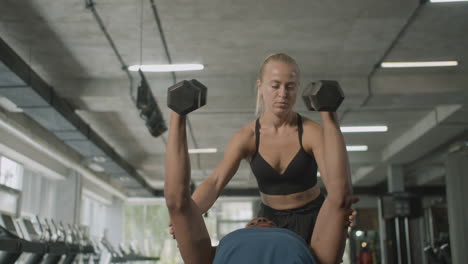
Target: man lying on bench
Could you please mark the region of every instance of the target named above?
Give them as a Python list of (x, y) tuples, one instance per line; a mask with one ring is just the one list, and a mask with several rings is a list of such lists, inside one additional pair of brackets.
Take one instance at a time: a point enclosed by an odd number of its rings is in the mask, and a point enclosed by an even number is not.
[[(333, 140), (333, 144), (327, 145), (327, 150), (332, 149), (334, 155), (325, 155), (328, 178), (334, 183), (329, 185), (328, 194), (320, 210), (309, 246), (302, 238), (290, 230), (276, 227), (275, 223), (265, 218), (256, 218), (249, 222), (246, 227), (227, 234), (220, 242), (217, 248), (211, 246), (211, 241), (200, 210), (191, 197), (190, 190), (190, 165), (186, 135), (186, 116), (182, 116), (172, 111), (171, 116), (166, 156), (165, 194), (166, 202), (175, 232), (176, 238), (182, 258), (186, 264), (208, 264), (212, 263), (227, 264), (233, 263), (278, 264), (298, 263), (317, 264), (340, 263), (343, 254), (349, 220), (353, 218), (351, 203), (357, 202), (352, 197), (348, 160), (343, 139), (339, 132)], [(336, 118), (336, 113), (330, 113), (330, 118)]]

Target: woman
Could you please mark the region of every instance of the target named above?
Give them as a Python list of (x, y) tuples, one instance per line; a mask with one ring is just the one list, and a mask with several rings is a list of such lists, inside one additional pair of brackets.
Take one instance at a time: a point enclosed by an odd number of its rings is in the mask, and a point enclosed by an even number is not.
[[(236, 172), (242, 159), (247, 159), (258, 182), (262, 204), (258, 216), (270, 219), (280, 227), (289, 229), (297, 233), (309, 244), (317, 214), (324, 200), (317, 183), (317, 169), (319, 169), (323, 181), (327, 190), (334, 183), (328, 181), (325, 160), (325, 156), (339, 154), (333, 147), (325, 154), (326, 144), (332, 146), (338, 144), (344, 144), (335, 113), (322, 112), (323, 127), (317, 123), (301, 116), (293, 111), (297, 93), (300, 83), (299, 79), (300, 75), (298, 64), (291, 57), (285, 54), (279, 53), (267, 57), (260, 68), (257, 84), (258, 93), (257, 104), (257, 113), (261, 115), (257, 120), (250, 122), (233, 135), (227, 146), (223, 160), (209, 177), (199, 185), (192, 197), (202, 212), (206, 212), (214, 203), (224, 188)], [(340, 188), (347, 194), (351, 194), (351, 188), (350, 179), (341, 182)], [(346, 154), (342, 161), (348, 165)]]

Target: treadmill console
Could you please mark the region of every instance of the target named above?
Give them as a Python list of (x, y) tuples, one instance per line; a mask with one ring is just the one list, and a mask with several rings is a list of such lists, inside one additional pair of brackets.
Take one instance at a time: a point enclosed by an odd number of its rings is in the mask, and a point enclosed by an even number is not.
[(34, 226), (34, 225), (31, 220), (27, 218), (23, 218), (18, 221), (18, 223), (22, 230), (23, 238), (29, 241), (37, 241), (41, 240), (41, 237)]
[(16, 226), (14, 221), (13, 216), (4, 213), (0, 213), (0, 226), (4, 227), (6, 230), (14, 235), (19, 237), (19, 233)]

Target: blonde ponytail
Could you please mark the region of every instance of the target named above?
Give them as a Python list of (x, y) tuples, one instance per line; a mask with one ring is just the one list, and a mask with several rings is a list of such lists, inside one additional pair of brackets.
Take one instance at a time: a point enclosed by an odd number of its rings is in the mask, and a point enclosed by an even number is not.
[(263, 112), (264, 111), (263, 98), (262, 94), (261, 94), (259, 89), (257, 87), (257, 98), (256, 105), (255, 114), (257, 117), (261, 115)]

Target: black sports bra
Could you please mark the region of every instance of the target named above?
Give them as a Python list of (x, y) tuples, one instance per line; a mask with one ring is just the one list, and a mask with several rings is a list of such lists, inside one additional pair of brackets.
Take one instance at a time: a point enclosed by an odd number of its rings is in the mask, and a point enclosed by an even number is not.
[(313, 187), (317, 182), (317, 164), (313, 155), (311, 155), (305, 151), (302, 145), (302, 135), (303, 129), (301, 116), (297, 114), (298, 135), (299, 135), (300, 148), (286, 169), (283, 174), (279, 174), (272, 166), (265, 161), (258, 151), (260, 138), (260, 126), (259, 119), (256, 120), (255, 132), (256, 140), (256, 151), (252, 157), (250, 164), (252, 171), (256, 178), (260, 191), (265, 194), (276, 195), (283, 195), (301, 192)]

